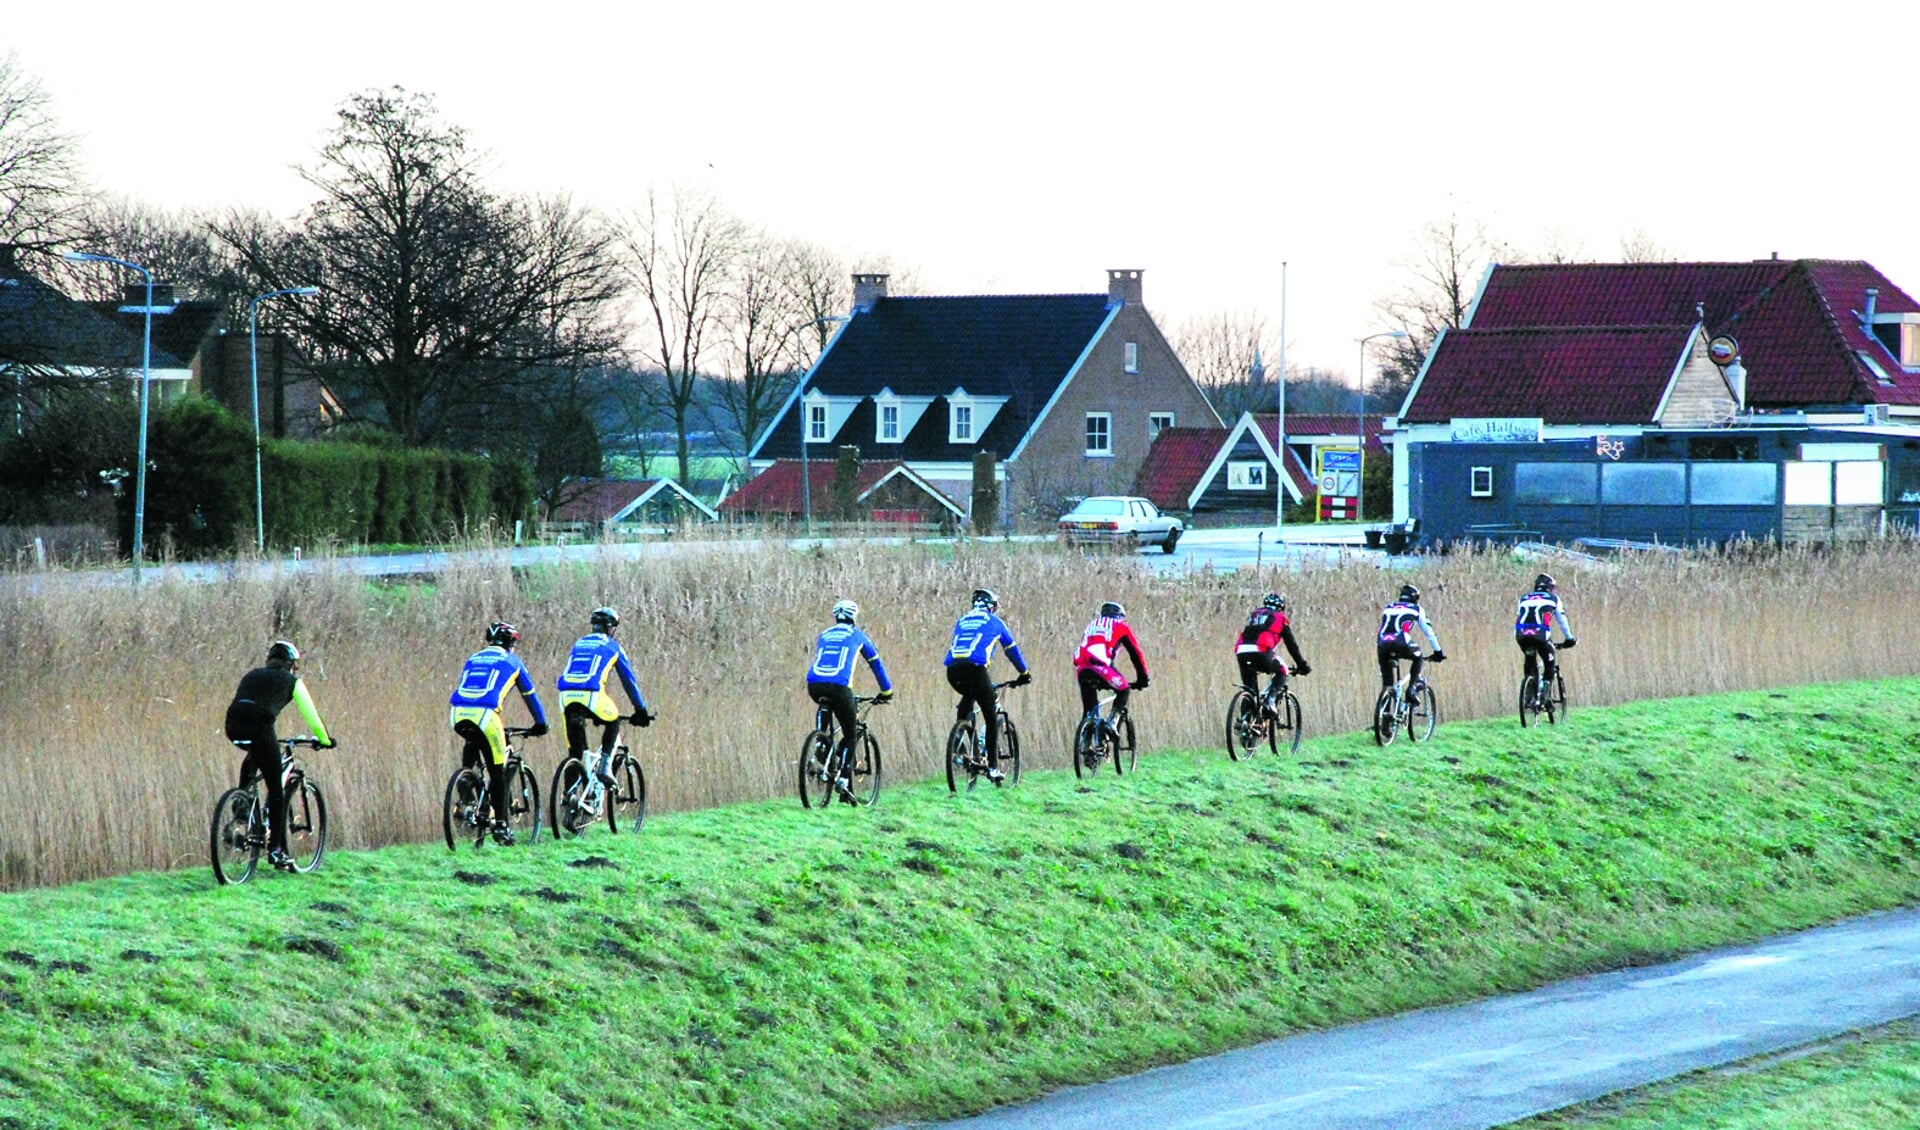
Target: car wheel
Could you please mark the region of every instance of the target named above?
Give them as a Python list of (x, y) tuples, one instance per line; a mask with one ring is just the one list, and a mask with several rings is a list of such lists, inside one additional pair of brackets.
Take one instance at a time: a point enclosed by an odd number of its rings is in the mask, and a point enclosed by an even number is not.
[(1173, 554), (1182, 531), (1178, 526), (1169, 531), (1162, 545), (1163, 553), (1168, 554)]

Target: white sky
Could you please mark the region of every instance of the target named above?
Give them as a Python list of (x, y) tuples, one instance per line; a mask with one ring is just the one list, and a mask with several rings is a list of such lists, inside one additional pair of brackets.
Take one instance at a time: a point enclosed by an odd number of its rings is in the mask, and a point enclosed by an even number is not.
[(621, 210), (650, 183), (710, 186), (742, 218), (843, 251), (915, 267), (924, 293), (1102, 292), (1107, 267), (1143, 267), (1147, 302), (1165, 328), (1210, 311), (1258, 310), (1278, 328), (1281, 260), (1288, 261), (1288, 361), (1351, 373), (1360, 336), (1385, 328), (1372, 302), (1401, 281), (1422, 223), (1454, 213), (1525, 249), (1553, 241), (1604, 261), (1638, 228), (1679, 259), (1867, 258), (1910, 293), (1920, 293), (1910, 59), (1920, 4), (1617, 3), (1608, 5), (1193, 2), (1026, 3), (459, 3), (19, 2), (0, 19), (0, 46), (42, 81), (100, 187), (166, 207), (248, 205), (289, 217), (312, 197), (291, 166), (310, 162), (347, 94), (389, 84), (425, 92), (493, 158), (493, 184)]

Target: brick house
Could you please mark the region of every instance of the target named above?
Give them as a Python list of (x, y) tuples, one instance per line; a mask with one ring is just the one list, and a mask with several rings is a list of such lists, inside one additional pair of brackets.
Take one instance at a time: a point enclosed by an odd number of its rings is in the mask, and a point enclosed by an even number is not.
[(864, 458), (900, 462), (952, 499), (971, 499), (974, 457), (981, 451), (993, 453), (1004, 521), (1048, 522), (1078, 496), (1126, 491), (1158, 431), (1175, 426), (1220, 426), (1220, 420), (1142, 303), (1142, 271), (1111, 270), (1106, 294), (889, 297), (886, 274), (857, 274), (852, 313), (749, 454), (749, 469), (758, 474), (783, 459), (831, 460), (838, 446), (856, 445)]
[(1425, 533), (1444, 539), (1504, 528), (1559, 539), (1580, 535), (1686, 541), (1744, 536), (1815, 540), (1870, 535), (1892, 520), (1909, 523), (1920, 496), (1920, 420), (1920, 304), (1865, 261), (1767, 260), (1739, 263), (1569, 264), (1491, 267), (1461, 326), (1438, 338), (1390, 429), (1396, 458), (1395, 518), (1421, 520)]

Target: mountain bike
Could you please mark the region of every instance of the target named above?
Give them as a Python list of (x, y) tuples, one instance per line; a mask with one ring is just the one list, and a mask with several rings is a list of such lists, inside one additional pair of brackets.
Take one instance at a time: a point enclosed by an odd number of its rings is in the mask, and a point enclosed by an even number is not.
[[(1393, 660), (1390, 671), (1394, 683), (1381, 691), (1375, 703), (1373, 730), (1377, 745), (1391, 745), (1399, 731), (1404, 730), (1412, 741), (1421, 742), (1431, 737), (1439, 720), (1437, 701), (1432, 688), (1424, 678), (1404, 689), (1400, 680), (1398, 662)], [(1428, 662), (1441, 661), (1430, 656)]]
[(1260, 693), (1246, 686), (1238, 687), (1230, 700), (1225, 723), (1227, 751), (1231, 759), (1238, 760), (1251, 755), (1264, 740), (1272, 753), (1276, 753), (1283, 737), (1289, 742), (1289, 753), (1297, 752), (1303, 735), (1303, 721), (1299, 701), (1285, 682), (1281, 681)]
[[(210, 830), (210, 853), (215, 878), (221, 885), (240, 884), (252, 876), (269, 841), (269, 819), (262, 780), (257, 773), (249, 774), (238, 787), (229, 788), (217, 799)], [(305, 768), (293, 752), (298, 746), (320, 749), (319, 740), (307, 735), (279, 739), (286, 811), (286, 846), (296, 872), (311, 872), (321, 864), (327, 842), (328, 826), (324, 796), (320, 788), (306, 777)]]
[[(950, 791), (973, 790), (988, 771), (983, 735), (979, 733), (976, 720), (977, 711), (970, 710), (965, 718), (956, 721), (949, 734), (946, 747), (946, 772)], [(1000, 766), (1005, 776), (1004, 784), (1017, 784), (1021, 770), (1018, 731), (1006, 710), (1004, 696), (996, 696), (995, 713), (1000, 736), (998, 749)], [(994, 684), (995, 691), (1011, 689), (1016, 685), (1016, 679)]]
[[(455, 851), (458, 838), (471, 837), (476, 850), (481, 847), (492, 828), (488, 777), (485, 767), (476, 762), (465, 764), (450, 777), (446, 786), (443, 810), (443, 830), (448, 848)], [(509, 727), (504, 730), (507, 742), (502, 772), (506, 782), (508, 810), (506, 818), (515, 843), (533, 844), (537, 841), (541, 825), (540, 797), (535, 775), (525, 765), (512, 740), (530, 734), (529, 728)]]
[(839, 735), (833, 712), (822, 703), (817, 709), (815, 728), (804, 741), (798, 765), (799, 794), (804, 808), (825, 809), (837, 799), (853, 805), (870, 806), (877, 801), (881, 785), (881, 750), (868, 725), (868, 717), (878, 700), (871, 696), (856, 696), (856, 727), (854, 738), (844, 759), (838, 757)]
[(1100, 697), (1093, 711), (1082, 718), (1075, 735), (1073, 760), (1076, 777), (1097, 778), (1102, 763), (1110, 759), (1117, 775), (1134, 771), (1137, 763), (1136, 731), (1128, 707), (1102, 713), (1102, 707), (1107, 707), (1117, 699), (1117, 695)]
[[(640, 831), (646, 816), (646, 782), (643, 770), (624, 742), (616, 746), (610, 758), (610, 774), (616, 782), (612, 790), (603, 785), (581, 757), (570, 756), (557, 767), (551, 784), (549, 821), (553, 837), (578, 836), (604, 815), (610, 831), (617, 833), (623, 824), (634, 832)], [(587, 757), (600, 761), (598, 754), (590, 751)]]
[[(1519, 694), (1519, 713), (1522, 727), (1532, 726), (1543, 711), (1550, 725), (1567, 718), (1567, 695), (1563, 666), (1556, 657), (1550, 677), (1543, 675), (1522, 675)], [(1571, 645), (1563, 643), (1557, 651), (1563, 652)]]

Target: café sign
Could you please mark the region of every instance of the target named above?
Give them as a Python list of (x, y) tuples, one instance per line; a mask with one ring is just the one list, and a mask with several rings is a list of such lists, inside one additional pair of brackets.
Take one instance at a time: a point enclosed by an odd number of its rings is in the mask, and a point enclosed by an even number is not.
[(1541, 418), (1453, 418), (1450, 422), (1452, 443), (1536, 443), (1540, 441), (1542, 422)]

